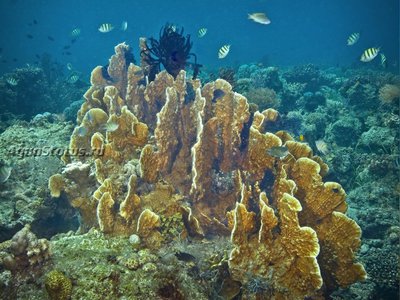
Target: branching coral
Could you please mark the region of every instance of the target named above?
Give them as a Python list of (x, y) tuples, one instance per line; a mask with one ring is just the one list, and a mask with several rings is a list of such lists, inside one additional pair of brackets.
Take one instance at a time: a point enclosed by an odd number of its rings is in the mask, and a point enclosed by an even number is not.
[[(346, 216), (345, 193), (339, 184), (322, 180), (328, 168), (319, 157), (313, 155), (311, 148), (305, 144), (297, 142), (286, 132), (270, 133), (271, 125), (278, 117), (277, 111), (270, 109), (260, 113), (250, 107), (245, 97), (232, 91), (230, 83), (220, 79), (202, 86), (198, 80), (187, 79), (185, 70), (181, 70), (173, 76), (164, 71), (158, 74), (150, 84), (145, 85), (143, 69), (132, 64), (123, 72), (125, 56), (118, 55), (120, 44), (116, 48), (116, 57), (109, 66), (128, 80), (124, 86), (107, 85), (97, 68), (92, 73), (92, 86), (86, 94), (86, 100), (78, 115), (79, 125), (89, 129), (83, 137), (76, 128), (71, 138), (70, 145), (103, 149), (102, 154), (91, 157), (72, 157), (64, 160), (70, 163), (61, 174), (54, 175), (48, 182), (53, 196), (64, 195), (82, 214), (82, 229), (97, 227), (106, 234), (138, 234), (147, 247), (157, 246), (164, 241), (158, 230), (161, 221), (180, 213), (188, 234), (202, 237), (212, 234), (230, 235), (234, 246), (229, 264), (234, 279), (245, 284), (251, 283), (251, 277), (263, 278), (268, 284), (268, 293), (278, 299), (301, 299), (323, 293), (327, 294), (339, 286), (346, 286), (366, 277), (363, 267), (355, 262), (354, 255), (360, 245), (360, 230), (356, 223)], [(267, 150), (283, 145), (289, 150), (286, 157), (278, 158), (269, 154)], [(104, 131), (102, 125), (110, 121), (119, 125), (115, 131)], [(165, 34), (174, 35), (174, 29), (167, 27)], [(143, 59), (143, 68), (148, 66)]]

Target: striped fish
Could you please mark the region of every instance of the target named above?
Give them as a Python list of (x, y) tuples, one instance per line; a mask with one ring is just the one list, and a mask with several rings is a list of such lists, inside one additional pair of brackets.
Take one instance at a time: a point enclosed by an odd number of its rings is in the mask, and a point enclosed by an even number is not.
[(112, 24), (108, 23), (104, 23), (103, 25), (102, 23), (98, 29), (99, 31), (103, 33), (107, 33), (113, 30), (114, 28)]
[(79, 75), (77, 74), (73, 74), (67, 78), (67, 82), (71, 84), (72, 84), (76, 83), (79, 79)]
[(198, 37), (200, 38), (204, 37), (207, 32), (207, 28), (203, 28), (199, 29), (198, 33)]
[(80, 28), (76, 28), (72, 30), (71, 33), (71, 37), (76, 38), (80, 35), (81, 31), (81, 30)]
[(6, 81), (9, 85), (14, 86), (15, 86), (19, 83), (18, 82), (15, 78), (11, 77), (10, 77), (6, 79)]
[(218, 58), (221, 59), (225, 58), (228, 54), (230, 50), (230, 46), (232, 45), (225, 45), (221, 47), (218, 52)]
[(388, 67), (387, 66), (387, 61), (386, 56), (382, 53), (380, 54), (381, 60), (381, 66), (384, 68)]
[(360, 33), (353, 33), (348, 37), (347, 41), (347, 45), (350, 46), (354, 45), (358, 41), (360, 37)]
[(372, 47), (373, 48), (369, 48), (364, 51), (360, 59), (363, 62), (369, 62), (373, 60), (378, 54), (380, 50), (380, 48)]

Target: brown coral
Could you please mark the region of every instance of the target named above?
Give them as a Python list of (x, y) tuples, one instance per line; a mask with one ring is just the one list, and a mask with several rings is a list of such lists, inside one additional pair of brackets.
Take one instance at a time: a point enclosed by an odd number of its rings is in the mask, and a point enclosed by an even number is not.
[[(72, 205), (81, 211), (83, 228), (97, 227), (107, 234), (127, 234), (138, 233), (147, 247), (158, 247), (164, 239), (158, 230), (160, 219), (180, 213), (189, 235), (204, 237), (211, 233), (226, 234), (232, 231), (231, 239), (234, 246), (229, 264), (234, 279), (246, 284), (252, 276), (259, 276), (268, 281), (271, 295), (278, 299), (301, 299), (321, 293), (321, 286), (326, 294), (340, 286), (346, 286), (365, 277), (365, 271), (353, 258), (359, 246), (360, 231), (356, 223), (344, 215), (346, 210), (345, 193), (339, 184), (321, 181), (328, 168), (321, 158), (314, 156), (311, 148), (304, 143), (297, 142), (286, 132), (270, 132), (270, 124), (279, 118), (278, 112), (270, 108), (260, 113), (250, 107), (245, 97), (232, 91), (231, 85), (221, 78), (202, 87), (199, 81), (187, 79), (184, 70), (174, 77), (164, 72), (157, 74), (155, 80), (148, 84), (145, 77), (147, 67), (143, 61), (142, 68), (131, 64), (127, 69), (121, 54), (126, 44), (116, 46), (116, 57), (110, 61), (109, 70), (124, 80), (116, 85), (104, 81), (97, 68), (92, 73), (92, 86), (85, 95), (86, 100), (78, 114), (78, 124), (88, 128), (88, 133), (83, 136), (74, 131), (70, 144), (76, 147), (90, 147), (102, 150), (102, 154), (91, 157), (71, 157), (64, 160), (69, 163), (63, 172), (52, 177), (49, 183), (53, 197), (65, 194)], [(268, 155), (268, 149), (283, 145), (288, 148), (289, 153), (284, 159)], [(119, 125), (115, 131), (107, 132), (101, 129), (109, 120)]]

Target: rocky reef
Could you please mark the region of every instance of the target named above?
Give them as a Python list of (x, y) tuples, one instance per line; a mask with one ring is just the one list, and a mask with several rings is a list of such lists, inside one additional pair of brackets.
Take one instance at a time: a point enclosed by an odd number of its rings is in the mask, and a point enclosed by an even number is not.
[(61, 169), (62, 165), (60, 158), (67, 148), (66, 143), (73, 129), (73, 124), (61, 122), (58, 115), (50, 114), (39, 114), (29, 122), (20, 121), (6, 129), (0, 136), (0, 160), (6, 165), (11, 167), (11, 172), (7, 181), (0, 183), (0, 200), (2, 209), (0, 211), (0, 241), (4, 241), (10, 238), (28, 223), (34, 232), (40, 232), (40, 236), (49, 238), (56, 233), (71, 230), (77, 227), (76, 212), (70, 208), (67, 202), (53, 200), (47, 187), (48, 177)]

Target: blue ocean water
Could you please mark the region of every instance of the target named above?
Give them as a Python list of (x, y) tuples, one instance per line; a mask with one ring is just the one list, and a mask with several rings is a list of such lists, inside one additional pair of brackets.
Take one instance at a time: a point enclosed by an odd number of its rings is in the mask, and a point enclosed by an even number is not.
[[(210, 68), (217, 68), (223, 66), (234, 66), (250, 62), (262, 62), (266, 65), (285, 66), (311, 63), (328, 66), (362, 65), (359, 59), (365, 49), (371, 47), (381, 47), (381, 51), (387, 56), (389, 67), (397, 71), (399, 58), (399, 1), (353, 0), (322, 1), (316, 0), (301, 1), (283, 0), (206, 0), (185, 1), (181, 0), (123, 1), (90, 0), (86, 1), (70, 0), (66, 1), (26, 0), (1, 0), (0, 5), (0, 45), (1, 51), (0, 74), (36, 61), (35, 56), (46, 52), (59, 62), (65, 64), (70, 63), (81, 72), (86, 73), (98, 64), (106, 64), (109, 57), (113, 52), (113, 47), (120, 42), (124, 41), (133, 46), (135, 57), (139, 57), (137, 47), (139, 37), (158, 37), (160, 28), (167, 22), (183, 26), (186, 33), (192, 34), (193, 52), (197, 54), (199, 62)], [(253, 22), (247, 18), (247, 13), (265, 12), (271, 20), (271, 24), (263, 25)], [(70, 32), (75, 28), (81, 28), (81, 35), (68, 51), (71, 55), (66, 55), (63, 47), (70, 44)], [(228, 57), (222, 61), (217, 58), (217, 51), (223, 44), (231, 44), (231, 51)], [(347, 37), (354, 32), (361, 32), (361, 37), (358, 43), (351, 47), (346, 45)], [(111, 33), (100, 33), (97, 28), (103, 23), (111, 23), (116, 27)], [(197, 32), (202, 26), (208, 29), (206, 36), (201, 39), (197, 37)], [(120, 31), (120, 24), (124, 21), (128, 22), (128, 31)], [(380, 64), (377, 59), (371, 66)], [(33, 38), (26, 38), (29, 33)]]

